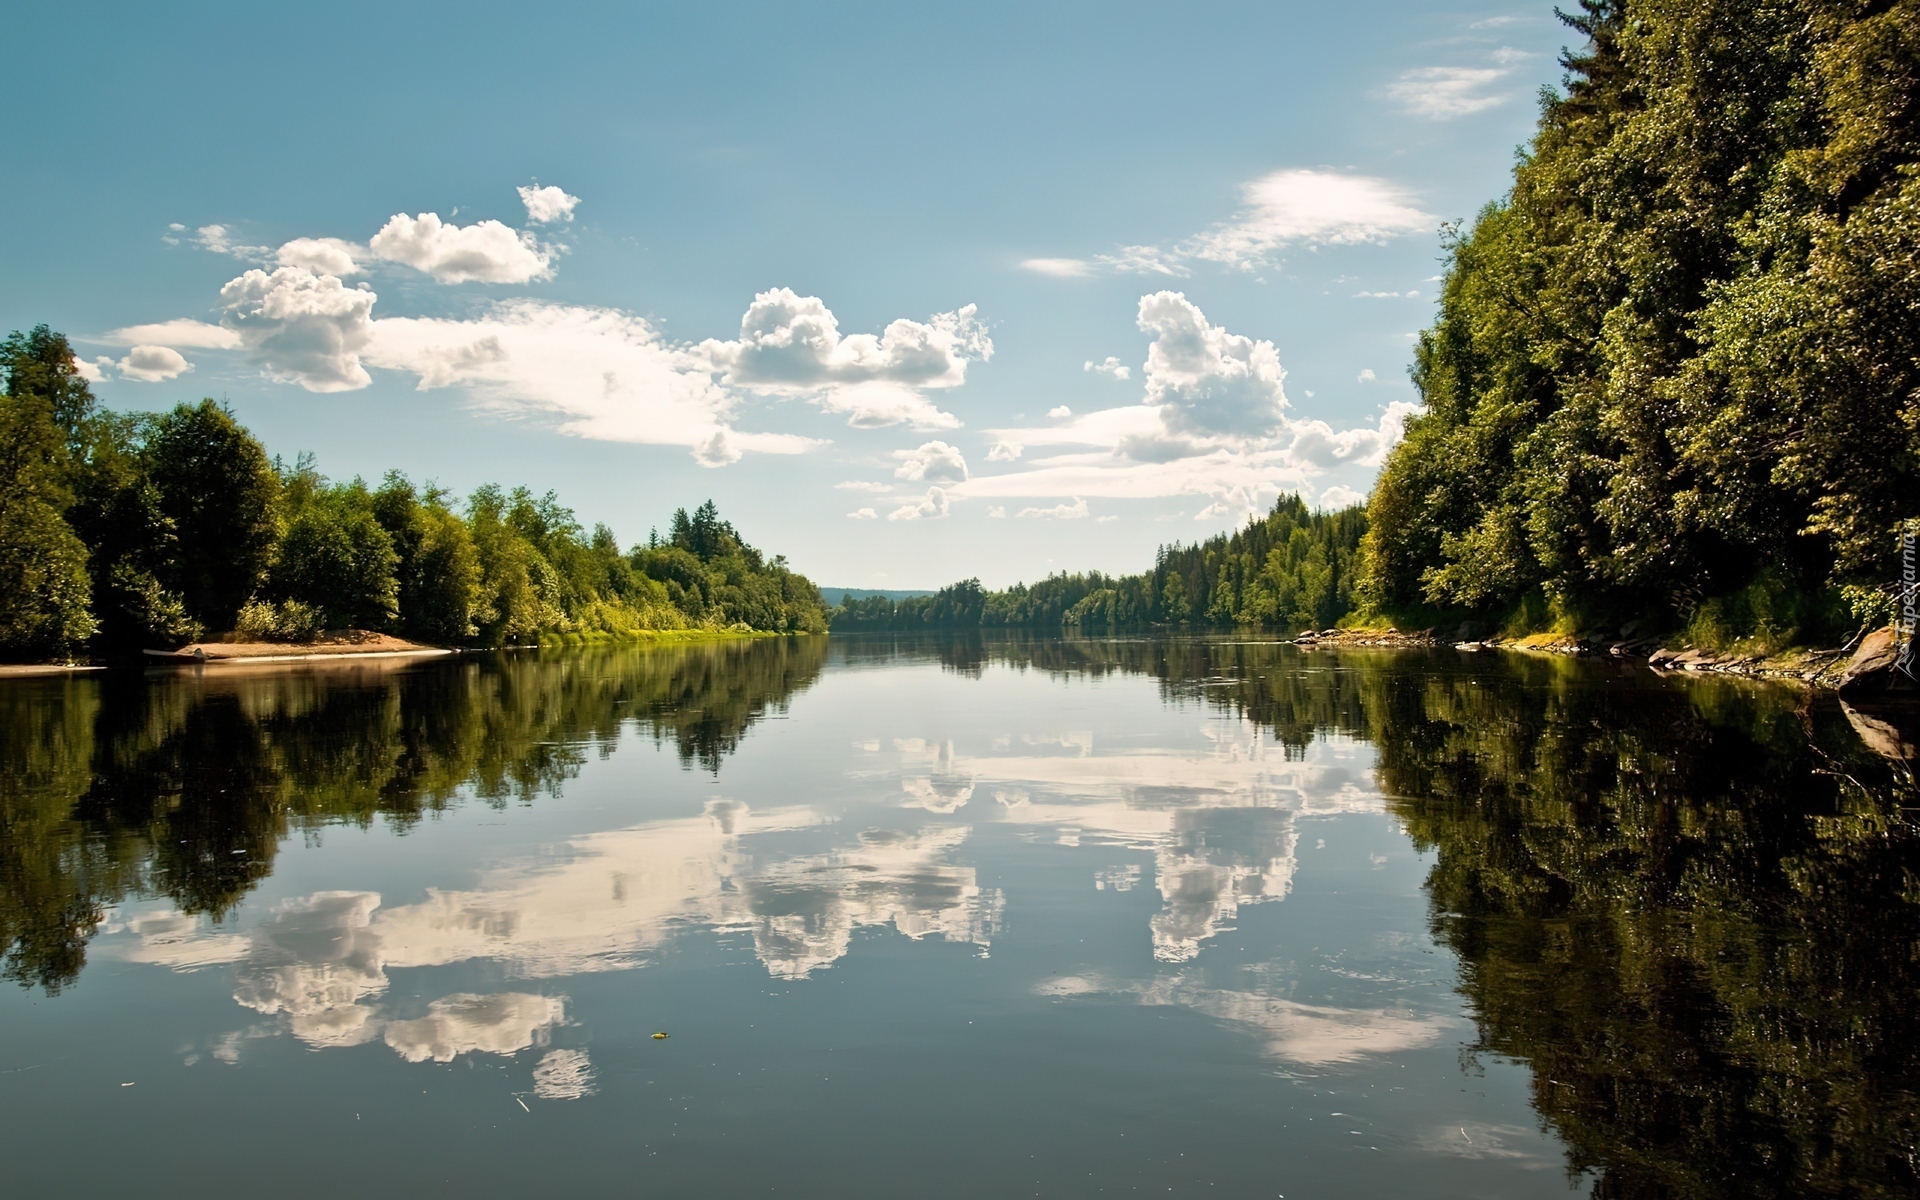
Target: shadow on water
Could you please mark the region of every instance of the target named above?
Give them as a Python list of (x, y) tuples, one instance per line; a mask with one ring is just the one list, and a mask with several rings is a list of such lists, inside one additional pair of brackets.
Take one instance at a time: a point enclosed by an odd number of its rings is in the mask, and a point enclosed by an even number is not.
[(1912, 767), (1874, 752), (1837, 701), (1787, 688), (1553, 658), (1388, 651), (1302, 652), (1286, 645), (1218, 639), (877, 636), (493, 657), (411, 668), (39, 681), (0, 688), (0, 930), (9, 978), (53, 991), (77, 977), (103, 907), (130, 896), (166, 896), (188, 913), (224, 914), (269, 872), (281, 839), (330, 822), (410, 822), (455, 802), (521, 803), (557, 789), (626, 730), (674, 745), (685, 767), (717, 772), (753, 723), (832, 670), (927, 664), (968, 679), (1001, 668), (1085, 681), (1151, 677), (1165, 702), (1259, 725), (1293, 757), (1334, 733), (1372, 744), (1389, 811), (1434, 863), (1425, 883), (1435, 937), (1458, 957), (1459, 987), (1478, 1032), (1470, 1054), (1528, 1064), (1535, 1110), (1597, 1197), (1914, 1195), (1920, 1170), (1920, 841)]
[(108, 905), (130, 898), (167, 897), (186, 913), (222, 917), (272, 871), (277, 846), (293, 833), (337, 823), (409, 825), (462, 799), (499, 806), (557, 792), (592, 754), (609, 754), (623, 729), (674, 747), (683, 766), (715, 773), (756, 721), (814, 682), (826, 657), (825, 639), (797, 637), (674, 647), (485, 655), (411, 666), (363, 661), (298, 670), (241, 667), (8, 682), (0, 691), (0, 969), (8, 979), (55, 993), (80, 975), (90, 937)]

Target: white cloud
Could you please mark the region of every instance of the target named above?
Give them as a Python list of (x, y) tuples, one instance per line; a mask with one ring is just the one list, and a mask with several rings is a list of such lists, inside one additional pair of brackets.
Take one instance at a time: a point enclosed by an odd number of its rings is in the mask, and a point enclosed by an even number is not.
[(1180, 293), (1162, 292), (1141, 297), (1139, 327), (1152, 336), (1141, 402), (1093, 412), (1034, 427), (989, 430), (988, 462), (1021, 464), (1005, 473), (974, 476), (951, 486), (953, 498), (1159, 498), (1196, 495), (1212, 500), (1202, 517), (1254, 510), (1263, 498), (1294, 490), (1314, 492), (1317, 478), (1333, 469), (1375, 465), (1402, 436), (1406, 417), (1421, 410), (1409, 401), (1395, 401), (1371, 424), (1338, 430), (1321, 420), (1297, 420), (1287, 415), (1283, 370), (1273, 343), (1237, 335), (1214, 325)]
[(1264, 264), (1275, 250), (1294, 244), (1340, 245), (1383, 242), (1395, 237), (1432, 229), (1437, 219), (1417, 209), (1402, 189), (1376, 178), (1323, 171), (1293, 169), (1276, 171), (1243, 186), (1244, 209), (1234, 219), (1194, 239), (1182, 251), (1189, 256), (1247, 269)]
[(1019, 264), (1023, 269), (1040, 274), (1061, 278), (1083, 277), (1092, 273), (1095, 265), (1084, 259), (1056, 257), (1027, 258)]
[(728, 383), (760, 390), (796, 394), (830, 386), (883, 382), (917, 388), (949, 388), (963, 383), (968, 362), (989, 360), (994, 348), (972, 305), (934, 316), (926, 323), (897, 318), (880, 335), (862, 334), (842, 335), (832, 311), (817, 297), (803, 297), (784, 287), (757, 294), (743, 318), (739, 339), (732, 341), (707, 340), (699, 346)]
[(179, 318), (159, 323), (130, 326), (112, 331), (105, 338), (111, 343), (129, 345), (144, 344), (188, 348), (225, 350), (241, 348), (243, 342), (241, 336), (231, 329), (186, 318)]
[(527, 211), (529, 219), (535, 223), (548, 224), (560, 221), (571, 221), (576, 207), (580, 201), (579, 197), (570, 195), (557, 186), (534, 186), (518, 186), (517, 191)]
[(1366, 498), (1364, 493), (1342, 485), (1327, 488), (1320, 494), (1319, 503), (1321, 507), (1329, 510), (1345, 508), (1363, 502)]
[(1364, 383), (1377, 382), (1377, 374), (1370, 368), (1361, 370), (1357, 377), (1357, 382)]
[(1169, 432), (1244, 437), (1267, 437), (1279, 427), (1287, 403), (1283, 385), (1285, 375), (1273, 343), (1235, 335), (1209, 324), (1200, 310), (1181, 293), (1163, 291), (1141, 298), (1137, 320), (1139, 328), (1154, 335), (1146, 363), (1146, 402), (1159, 405)]
[(836, 489), (845, 490), (876, 492), (884, 492), (893, 490), (891, 485), (879, 482), (850, 480), (841, 482), (835, 485)]
[(846, 415), (849, 426), (875, 428), (904, 424), (922, 430), (957, 428), (962, 422), (927, 399), (923, 390), (957, 387), (964, 382), (968, 362), (989, 360), (994, 348), (972, 305), (934, 316), (926, 323), (903, 319), (892, 321), (881, 334), (842, 334), (832, 312), (819, 297), (802, 297), (785, 287), (758, 293), (742, 319), (739, 338), (729, 341), (709, 339), (695, 348), (727, 384), (772, 395), (809, 395), (824, 411)]
[(1182, 248), (1168, 249), (1142, 245), (1123, 246), (1117, 253), (1098, 255), (1096, 259), (1100, 266), (1116, 274), (1156, 274), (1174, 277), (1186, 277), (1192, 273), (1183, 260), (1188, 256)]
[(847, 514), (848, 518), (859, 519), (877, 519), (877, 511), (871, 507), (862, 507)]
[(1354, 298), (1397, 299), (1410, 298), (1419, 298), (1421, 294), (1418, 290), (1409, 290), (1404, 292), (1386, 291), (1362, 291), (1354, 294)]
[(941, 409), (913, 387), (888, 381), (874, 381), (827, 388), (816, 395), (813, 400), (824, 412), (846, 415), (849, 427), (869, 429), (905, 425), (918, 430), (957, 429), (962, 423), (956, 416)]
[(275, 380), (297, 383), (313, 392), (338, 392), (367, 386), (371, 381), (358, 356), (372, 338), (371, 308), (377, 296), (371, 290), (347, 289), (338, 278), (300, 267), (279, 267), (271, 273), (252, 269), (222, 287), (221, 296), (227, 325)]
[(904, 504), (888, 514), (888, 520), (942, 519), (948, 515), (950, 504), (947, 490), (936, 486), (928, 489), (925, 497), (921, 501)]
[(987, 515), (989, 518), (1000, 519), (1007, 517), (1005, 506), (997, 506), (990, 506), (987, 510)]
[(443, 223), (435, 212), (412, 217), (398, 213), (370, 240), (369, 247), (374, 256), (407, 265), (431, 275), (438, 283), (455, 284), (464, 282), (519, 283), (551, 277), (552, 249), (540, 245), (531, 233), (517, 233), (497, 220), (486, 220), (464, 227)]
[[(1487, 110), (1506, 103), (1511, 97), (1486, 90), (1512, 72), (1504, 67), (1426, 67), (1405, 71), (1385, 89), (1386, 96), (1412, 115), (1431, 120), (1448, 120)], [(1498, 61), (1510, 61), (1497, 55)]]
[(194, 369), (194, 365), (173, 349), (164, 346), (138, 345), (131, 348), (130, 353), (116, 364), (122, 377), (141, 382), (158, 382), (172, 379)]
[(1131, 377), (1131, 368), (1120, 361), (1117, 357), (1109, 356), (1103, 361), (1098, 363), (1088, 359), (1083, 365), (1083, 371), (1108, 376), (1117, 380), (1126, 381)]
[(952, 483), (963, 482), (970, 476), (961, 452), (955, 447), (943, 441), (928, 441), (915, 449), (895, 451), (893, 456), (902, 460), (894, 474), (897, 479), (935, 483)]
[(310, 268), (317, 273), (344, 277), (361, 271), (358, 260), (370, 256), (369, 248), (336, 238), (306, 238), (302, 237), (284, 243), (275, 253), (279, 265)]
[(105, 356), (98, 356), (92, 363), (77, 356), (73, 359), (75, 372), (84, 380), (90, 384), (104, 383), (108, 378), (106, 371), (113, 366), (112, 360)]
[(1036, 259), (1024, 264), (1035, 270), (1034, 263), (1076, 264), (1075, 268), (1047, 270), (1049, 274), (1084, 274), (1096, 269), (1108, 273), (1186, 277), (1194, 261), (1207, 261), (1249, 271), (1272, 265), (1276, 253), (1295, 245), (1328, 246), (1376, 243), (1434, 228), (1437, 218), (1420, 210), (1405, 190), (1383, 179), (1328, 170), (1281, 169), (1241, 185), (1243, 208), (1230, 219), (1169, 247), (1132, 245), (1089, 259)]
[(506, 301), (474, 319), (394, 318), (377, 321), (367, 359), (373, 366), (418, 374), (420, 390), (461, 386), (484, 408), (504, 414), (541, 414), (561, 418), (560, 431), (594, 439), (689, 447), (704, 466), (736, 461), (743, 452), (799, 453), (820, 443), (794, 435), (743, 432), (731, 427), (736, 398), (713, 382), (704, 355), (666, 342), (646, 320), (615, 310), (521, 300)]
[(242, 258), (255, 259), (265, 257), (269, 252), (268, 247), (246, 245), (235, 242), (231, 230), (220, 224), (210, 224), (197, 229), (194, 241), (207, 251)]
[(1024, 508), (1015, 514), (1016, 518), (1067, 519), (1083, 519), (1089, 516), (1089, 509), (1084, 499), (1076, 497), (1072, 504), (1062, 504), (1046, 508), (1034, 507)]

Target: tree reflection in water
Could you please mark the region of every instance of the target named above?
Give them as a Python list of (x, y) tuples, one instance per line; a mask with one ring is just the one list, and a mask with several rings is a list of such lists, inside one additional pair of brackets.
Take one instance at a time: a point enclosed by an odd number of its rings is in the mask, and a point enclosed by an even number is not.
[(1365, 651), (1303, 653), (1272, 645), (1196, 639), (1004, 640), (917, 648), (911, 641), (853, 652), (927, 653), (955, 672), (978, 672), (985, 661), (1095, 678), (1121, 671), (1155, 676), (1168, 702), (1197, 704), (1257, 721), (1296, 754), (1327, 730), (1350, 734), (1377, 747), (1379, 787), (1419, 848), (1437, 854), (1427, 885), (1436, 937), (1459, 957), (1462, 991), (1478, 1028), (1477, 1052), (1529, 1063), (1536, 1111), (1564, 1142), (1570, 1172), (1592, 1173), (1596, 1197), (1910, 1196), (1920, 1183), (1920, 856), (1913, 767), (1872, 752), (1838, 701), (1788, 687), (1693, 675), (1659, 680), (1641, 669), (1541, 656)]
[(0, 689), (0, 950), (5, 978), (55, 993), (78, 977), (106, 906), (131, 898), (166, 897), (183, 912), (221, 918), (272, 871), (277, 847), (291, 833), (336, 823), (408, 825), (465, 797), (499, 807), (557, 792), (593, 752), (609, 752), (621, 729), (632, 726), (675, 749), (684, 767), (716, 771), (752, 724), (817, 679), (826, 651), (825, 638), (792, 638), (655, 648), (627, 647), (558, 653), (489, 655), (413, 668), (366, 660), (301, 670), (231, 667), (197, 672), (11, 681)]
[[(844, 667), (921, 662), (970, 678), (1000, 667), (1074, 677), (1151, 676), (1166, 702), (1257, 722), (1295, 759), (1330, 732), (1372, 743), (1388, 809), (1435, 862), (1426, 884), (1436, 937), (1454, 952), (1480, 1052), (1530, 1065), (1534, 1106), (1599, 1196), (1911, 1195), (1920, 1183), (1920, 1041), (1910, 1034), (1920, 992), (1920, 843), (1912, 769), (1869, 751), (1837, 702), (1789, 689), (1547, 658), (1357, 651), (1308, 653), (1269, 643), (1195, 639), (894, 638), (879, 636), (480, 658), (414, 670), (366, 668), (18, 682), (0, 689), (0, 930), (9, 978), (53, 991), (76, 977), (105, 906), (133, 896), (167, 897), (184, 913), (223, 915), (269, 870), (282, 838), (332, 822), (408, 824), (465, 796), (499, 806), (558, 789), (625, 728), (673, 745), (685, 766), (716, 772), (756, 718), (812, 684), (829, 659)], [(1169, 849), (1246, 874), (1280, 852), (1234, 856), (1291, 834), (1253, 827), (1274, 814), (1232, 808)], [(966, 799), (942, 791), (942, 749), (929, 747), (924, 807), (943, 812)], [(1164, 932), (1170, 962), (1201, 942), (1172, 902)]]

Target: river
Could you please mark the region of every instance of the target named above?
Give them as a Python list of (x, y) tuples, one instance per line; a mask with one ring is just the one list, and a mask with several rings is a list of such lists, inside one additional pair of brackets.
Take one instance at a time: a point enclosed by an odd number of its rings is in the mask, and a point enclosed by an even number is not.
[(112, 673), (0, 684), (0, 1170), (13, 1196), (383, 1195), (1480, 1197), (1913, 1195), (1920, 1175), (1920, 839), (1912, 774), (1866, 747), (1836, 700), (1739, 680), (1657, 676), (1642, 666), (1457, 651), (1318, 651), (1248, 638), (904, 639), (869, 636), (469, 655), (448, 660)]

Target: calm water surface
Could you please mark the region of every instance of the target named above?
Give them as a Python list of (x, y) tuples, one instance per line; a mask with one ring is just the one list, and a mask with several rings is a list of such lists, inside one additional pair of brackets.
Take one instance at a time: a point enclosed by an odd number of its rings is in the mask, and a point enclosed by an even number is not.
[(425, 663), (0, 681), (0, 949), (0, 1175), (8, 1195), (1098, 1196), (1745, 1196), (1914, 1194), (1920, 1132), (1920, 853), (1912, 775), (1869, 749), (1837, 702), (1724, 680), (1670, 679), (1607, 664), (1446, 653), (1320, 652), (1234, 640), (809, 640), (476, 656)]

